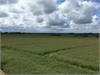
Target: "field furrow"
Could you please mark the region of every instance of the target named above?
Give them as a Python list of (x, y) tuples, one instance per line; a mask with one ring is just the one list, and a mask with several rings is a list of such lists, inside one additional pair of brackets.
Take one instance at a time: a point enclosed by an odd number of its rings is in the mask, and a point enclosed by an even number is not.
[(2, 61), (1, 62), (1, 69), (7, 74), (98, 74), (99, 70), (99, 51), (98, 40), (100, 40), (96, 37), (68, 37), (64, 36), (62, 37), (54, 36), (56, 37), (48, 36), (43, 36), (25, 35), (20, 34), (18, 35), (14, 34), (12, 35), (8, 34), (10, 35), (2, 35), (2, 39), (1, 54), (2, 52), (1, 57)]

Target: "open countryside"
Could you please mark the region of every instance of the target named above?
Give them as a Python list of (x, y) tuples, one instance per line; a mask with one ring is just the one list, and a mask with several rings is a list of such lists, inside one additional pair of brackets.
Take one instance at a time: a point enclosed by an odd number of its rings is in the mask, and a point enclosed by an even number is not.
[(85, 37), (81, 36), (69, 36), (63, 35), (59, 36), (57, 35), (39, 34), (2, 34), (1, 41), (2, 42), (1, 47), (1, 53), (2, 51), (1, 59), (2, 57), (1, 65), (1, 69), (7, 74), (98, 74), (99, 70), (99, 42), (99, 38), (94, 36)]

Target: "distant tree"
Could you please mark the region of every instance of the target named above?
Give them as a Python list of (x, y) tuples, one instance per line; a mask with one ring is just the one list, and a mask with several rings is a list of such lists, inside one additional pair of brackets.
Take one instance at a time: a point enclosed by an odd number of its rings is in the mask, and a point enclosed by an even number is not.
[(55, 36), (61, 36), (61, 34), (59, 33), (51, 33), (48, 35)]

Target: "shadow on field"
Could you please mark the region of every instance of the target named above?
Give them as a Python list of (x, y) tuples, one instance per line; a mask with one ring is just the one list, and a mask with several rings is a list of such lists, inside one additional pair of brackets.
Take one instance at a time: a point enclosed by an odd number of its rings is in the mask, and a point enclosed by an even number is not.
[(2, 61), (1, 64), (1, 69), (4, 70), (4, 67), (7, 63), (7, 61)]

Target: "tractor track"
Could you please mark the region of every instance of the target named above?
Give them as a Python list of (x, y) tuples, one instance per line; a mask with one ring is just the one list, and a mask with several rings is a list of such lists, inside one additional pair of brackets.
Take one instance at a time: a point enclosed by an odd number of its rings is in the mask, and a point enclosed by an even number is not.
[(66, 48), (64, 48), (53, 50), (41, 53), (41, 55), (46, 55), (59, 52), (62, 51), (69, 51), (69, 50), (78, 48), (83, 47), (87, 47), (92, 45), (94, 44), (90, 44), (86, 45), (81, 45), (72, 47)]
[[(1, 49), (8, 49), (18, 51), (24, 52), (23, 51), (28, 53), (37, 55), (42, 56), (43, 56), (55, 53), (62, 51), (69, 51), (69, 50), (78, 48), (83, 47), (87, 47), (91, 45), (92, 45), (94, 44), (89, 44), (87, 45), (83, 45), (72, 47), (59, 49), (54, 50), (46, 52), (41, 53), (31, 52), (33, 51), (24, 50), (12, 47), (8, 46), (2, 46)], [(56, 58), (55, 59), (60, 62), (68, 63), (70, 65), (76, 66), (84, 69), (88, 69), (92, 71), (99, 71), (99, 67), (95, 67), (90, 65), (84, 65), (78, 62), (75, 62), (73, 61), (60, 59), (60, 58), (56, 56)]]
[(92, 71), (96, 71), (99, 72), (99, 66), (86, 65), (80, 63), (75, 61), (69, 60), (65, 60), (60, 58), (56, 56), (55, 55), (55, 59), (60, 62), (69, 63), (67, 64), (71, 65), (82, 68), (83, 69), (87, 69)]
[(57, 49), (49, 51), (39, 53), (37, 52), (30, 51), (26, 50), (13, 47), (9, 46), (2, 46), (1, 49), (9, 49), (17, 51), (19, 51), (24, 52), (22, 51), (26, 52), (37, 55), (39, 55), (43, 56), (48, 55), (54, 53), (56, 53), (62, 51), (69, 51), (69, 50), (78, 48), (82, 47), (86, 47), (94, 44), (89, 44), (87, 45), (81, 45), (72, 47), (66, 48)]

